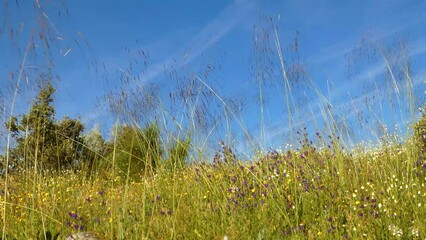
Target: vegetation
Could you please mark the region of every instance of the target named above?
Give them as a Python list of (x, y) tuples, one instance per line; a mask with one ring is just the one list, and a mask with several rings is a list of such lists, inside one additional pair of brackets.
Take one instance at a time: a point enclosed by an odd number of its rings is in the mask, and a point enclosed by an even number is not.
[[(426, 112), (413, 124), (410, 135), (403, 139), (389, 133), (370, 104), (379, 100), (381, 109), (383, 100), (389, 99), (389, 113), (406, 99), (410, 114), (414, 115), (415, 99), (408, 60), (395, 53), (368, 41), (354, 51), (348, 72), (350, 80), (359, 74), (361, 58), (365, 57), (370, 61), (381, 59), (387, 64), (382, 78), (365, 83), (368, 90), (383, 84), (387, 89), (370, 98), (362, 99), (371, 118), (380, 123), (379, 146), (360, 144), (352, 146), (346, 142), (353, 134), (345, 116), (341, 116), (310, 79), (298, 55), (299, 43), (297, 38), (287, 47), (289, 59), (284, 60), (278, 33), (272, 18), (266, 18), (267, 28), (261, 24), (255, 27), (253, 69), (259, 94), (261, 144), (265, 145), (264, 111), (269, 95), (283, 95), (289, 133), (288, 138), (297, 143), (293, 146), (265, 151), (258, 148), (237, 115), (243, 104), (235, 99), (221, 96), (208, 80), (221, 65), (207, 64), (201, 75), (185, 69), (181, 72), (173, 67), (165, 74), (172, 79), (173, 90), (169, 93), (161, 92), (162, 86), (139, 82), (139, 73), (133, 74), (140, 67), (144, 73), (150, 55), (138, 49), (137, 54), (126, 48), (128, 55), (141, 57), (130, 63), (128, 69), (119, 69), (120, 86), (106, 96), (110, 111), (117, 123), (111, 128), (111, 138), (104, 138), (98, 125), (87, 132), (82, 121), (68, 117), (56, 119), (54, 100), (55, 89), (50, 74), (41, 74), (41, 83), (28, 113), (15, 116), (12, 110), (5, 127), (9, 136), (6, 151), (0, 158), (0, 227), (0, 239), (62, 239), (69, 235), (85, 232), (107, 239), (377, 239), (426, 239), (426, 140)], [(43, 49), (47, 56), (58, 38), (50, 28), (55, 26), (43, 9), (44, 1), (36, 1), (34, 11), (40, 17), (32, 31), (38, 39), (30, 41), (25, 54), (33, 55), (35, 62), (37, 48)], [(234, 125), (238, 125), (253, 148), (253, 156), (243, 157), (229, 144), (232, 140), (220, 141), (220, 150), (210, 154), (211, 146), (203, 147), (210, 135), (220, 124), (225, 125), (227, 138), (233, 134)], [(314, 119), (315, 126), (304, 126), (297, 122), (298, 109), (308, 104), (303, 99), (309, 95), (318, 95), (318, 108), (325, 125)], [(356, 102), (347, 107), (353, 109), (360, 126), (363, 127), (363, 114), (358, 111)], [(84, 52), (87, 41), (80, 32), (77, 46)], [(292, 91), (301, 90), (306, 96), (293, 96)], [(169, 97), (170, 107), (161, 100), (163, 96)], [(18, 79), (14, 92), (22, 90)], [(404, 93), (399, 91), (399, 86), (407, 86)], [(59, 15), (67, 11), (58, 6)], [(279, 84), (268, 80), (279, 78)], [(7, 0), (4, 5), (6, 13), (9, 5)], [(193, 145), (204, 142), (199, 148)], [(308, 118), (302, 111), (301, 118)], [(10, 38), (16, 37), (11, 30)], [(391, 60), (392, 53), (398, 57)], [(20, 41), (13, 39), (18, 46)]]
[[(161, 146), (160, 131), (156, 124), (151, 124), (142, 129), (128, 125), (117, 126), (114, 130), (114, 135), (108, 143), (104, 141), (99, 131), (95, 129), (85, 136), (83, 135), (84, 125), (78, 120), (66, 117), (60, 121), (55, 121), (55, 110), (53, 104), (54, 87), (48, 82), (40, 91), (34, 101), (28, 114), (23, 115), (18, 123), (18, 117), (12, 117), (6, 126), (10, 131), (16, 142), (16, 146), (10, 150), (12, 162), (21, 169), (30, 169), (34, 168), (41, 172), (50, 171), (59, 171), (65, 169), (79, 169), (83, 167), (91, 172), (95, 170), (108, 171), (112, 169), (118, 172), (121, 176), (136, 179), (148, 173), (154, 173), (160, 163), (164, 151)], [(183, 168), (188, 154), (189, 140), (185, 141), (177, 141), (175, 146), (170, 150), (169, 165), (175, 167)]]
[(16, 141), (16, 147), (11, 150), (11, 155), (14, 163), (20, 165), (27, 167), (32, 167), (42, 170), (58, 170), (66, 166), (70, 166), (74, 161), (85, 159), (82, 155), (82, 139), (81, 135), (84, 127), (80, 121), (66, 117), (59, 122), (55, 120), (55, 110), (53, 106), (53, 95), (55, 91), (54, 87), (49, 83), (40, 90), (32, 105), (29, 113), (22, 116), (19, 122), (17, 117), (12, 117), (6, 126), (11, 132)]
[[(271, 151), (258, 156), (249, 162), (238, 161), (235, 165), (224, 162), (192, 164), (179, 170), (160, 170), (154, 175), (145, 176), (143, 181), (130, 180), (127, 176), (121, 174), (105, 176), (95, 174), (88, 180), (81, 171), (60, 174), (50, 173), (33, 181), (17, 181), (24, 177), (28, 170), (13, 174), (9, 192), (7, 205), (1, 205), (7, 212), (7, 237), (14, 239), (27, 239), (45, 232), (62, 236), (78, 231), (90, 231), (107, 238), (126, 239), (163, 239), (167, 238), (186, 239), (222, 239), (225, 235), (231, 239), (274, 239), (291, 238), (300, 239), (311, 238), (343, 239), (374, 238), (388, 239), (399, 238), (422, 239), (426, 237), (426, 230), (423, 220), (426, 216), (426, 171), (424, 165), (418, 163), (424, 156), (424, 152), (418, 151), (415, 141), (408, 141), (401, 146), (390, 146), (384, 151), (377, 149), (366, 150), (355, 154), (348, 154), (333, 148), (318, 149), (311, 145), (307, 134), (299, 134), (304, 144), (298, 151)], [(325, 138), (329, 144), (335, 139), (318, 134), (310, 140), (317, 141)], [(125, 155), (116, 157), (116, 162), (137, 161)], [(137, 155), (140, 148), (127, 149)], [(133, 172), (129, 167), (125, 172)]]
[(418, 122), (414, 124), (414, 139), (418, 147), (421, 151), (425, 151), (426, 149), (426, 107), (422, 109), (422, 114), (419, 121)]
[(108, 154), (107, 158), (113, 160), (108, 163), (112, 164), (115, 161), (115, 165), (122, 176), (128, 176), (132, 179), (136, 178), (142, 174), (153, 173), (159, 164), (162, 154), (162, 150), (160, 144), (160, 134), (159, 130), (155, 124), (151, 124), (144, 129), (133, 127), (127, 125), (123, 126), (118, 126), (114, 137), (114, 141), (106, 145)]
[[(293, 150), (273, 150), (258, 155), (249, 161), (238, 159), (231, 148), (222, 143), (222, 151), (217, 153), (212, 162), (186, 164), (191, 140), (178, 140), (166, 155), (161, 143), (161, 133), (155, 124), (148, 125), (143, 129), (128, 125), (116, 126), (112, 139), (105, 143), (98, 130), (94, 129), (86, 135), (82, 135), (83, 125), (77, 120), (66, 118), (58, 122), (54, 119), (53, 96), (54, 88), (48, 83), (39, 93), (28, 114), (23, 116), (17, 125), (17, 116), (8, 123), (17, 143), (12, 154), (23, 162), (10, 177), (8, 191), (0, 193), (8, 200), (0, 206), (7, 213), (6, 234), (8, 239), (27, 239), (37, 236), (47, 239), (81, 231), (89, 231), (105, 238), (122, 239), (163, 239), (167, 238), (186, 239), (220, 239), (226, 237), (233, 239), (279, 239), (286, 238), (305, 239), (380, 238), (384, 239), (403, 238), (423, 239), (426, 235), (426, 229), (422, 220), (426, 218), (426, 169), (424, 145), (424, 114), (414, 126), (414, 136), (403, 143), (389, 141), (376, 149), (359, 149), (351, 153), (341, 150), (339, 137), (325, 136), (318, 132), (311, 138), (306, 131), (297, 132), (300, 148)], [(61, 168), (65, 164), (69, 163), (77, 157), (91, 159), (91, 164)], [(43, 175), (32, 178), (26, 177), (37, 169), (35, 158), (39, 160)], [(39, 157), (29, 154), (40, 153)]]

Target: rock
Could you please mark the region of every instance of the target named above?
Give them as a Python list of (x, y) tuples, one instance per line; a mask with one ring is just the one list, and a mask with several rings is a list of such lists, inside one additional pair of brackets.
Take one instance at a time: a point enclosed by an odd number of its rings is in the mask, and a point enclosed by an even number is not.
[(65, 240), (103, 240), (95, 234), (94, 233), (86, 232), (78, 232), (80, 233), (75, 233), (68, 236)]

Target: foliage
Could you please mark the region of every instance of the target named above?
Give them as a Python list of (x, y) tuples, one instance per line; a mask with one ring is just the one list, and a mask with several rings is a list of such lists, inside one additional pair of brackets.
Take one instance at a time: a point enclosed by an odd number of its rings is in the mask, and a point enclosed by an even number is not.
[(172, 149), (169, 150), (169, 157), (165, 164), (166, 169), (171, 170), (177, 169), (180, 170), (184, 169), (184, 168), (187, 164), (186, 160), (187, 160), (188, 155), (191, 142), (190, 138), (184, 139), (186, 140), (177, 139)]
[(44, 87), (41, 88), (32, 105), (28, 114), (24, 114), (19, 121), (17, 116), (11, 117), (6, 127), (10, 130), (12, 135), (16, 141), (16, 146), (11, 151), (12, 160), (24, 167), (36, 167), (43, 170), (48, 169), (57, 170), (64, 167), (69, 167), (82, 158), (81, 145), (82, 141), (81, 134), (84, 128), (83, 124), (79, 120), (66, 117), (59, 122), (55, 120), (55, 110), (53, 105), (55, 88), (48, 82)]
[[(411, 144), (403, 144), (402, 148), (389, 146), (386, 151), (382, 149), (366, 149), (355, 154), (349, 154), (329, 148), (321, 150), (311, 147), (308, 142), (298, 150), (286, 151), (273, 150), (260, 156), (252, 161), (243, 162), (238, 160), (233, 164), (196, 163), (185, 167), (180, 171), (159, 171), (154, 175), (145, 176), (144, 181), (121, 181), (121, 176), (108, 181), (98, 176), (88, 180), (80, 172), (70, 172), (66, 175), (50, 173), (41, 177), (29, 178), (34, 187), (28, 187), (28, 181), (17, 181), (13, 183), (8, 205), (0, 205), (0, 209), (6, 207), (7, 237), (13, 239), (27, 239), (39, 236), (41, 230), (52, 235), (59, 233), (61, 239), (73, 232), (86, 231), (95, 233), (106, 239), (223, 239), (225, 235), (230, 239), (257, 239), (260, 235), (264, 239), (397, 239), (424, 239), (426, 235), (424, 220), (426, 216), (425, 175), (417, 176), (418, 171), (426, 171), (413, 164), (418, 160), (412, 153)], [(121, 126), (119, 136), (134, 135), (133, 146), (140, 144), (144, 130)], [(123, 144), (124, 139), (117, 135), (117, 155)], [(21, 180), (21, 172), (13, 176)]]
[(88, 164), (87, 166), (87, 170), (91, 173), (95, 172), (100, 169), (98, 169), (102, 164), (104, 159), (105, 149), (105, 140), (104, 140), (100, 131), (99, 126), (94, 127), (90, 132), (83, 136), (84, 141), (85, 145), (83, 148), (83, 154), (85, 157)]
[(57, 135), (56, 139), (57, 141), (58, 155), (58, 159), (63, 163), (71, 164), (74, 160), (81, 159), (83, 138), (82, 138), (81, 134), (84, 128), (83, 124), (80, 121), (66, 117), (62, 120), (56, 124), (57, 131)]
[(127, 176), (131, 179), (137, 179), (143, 175), (154, 172), (160, 162), (163, 151), (161, 147), (160, 136), (160, 132), (156, 124), (151, 124), (142, 129), (132, 126), (127, 125), (121, 126), (117, 126), (117, 132), (112, 141), (108, 142), (107, 147), (108, 157), (110, 164), (114, 162), (114, 167), (117, 167), (119, 174), (123, 176)]
[(420, 118), (414, 125), (414, 138), (416, 143), (420, 150), (426, 151), (426, 108), (426, 107), (425, 107)]

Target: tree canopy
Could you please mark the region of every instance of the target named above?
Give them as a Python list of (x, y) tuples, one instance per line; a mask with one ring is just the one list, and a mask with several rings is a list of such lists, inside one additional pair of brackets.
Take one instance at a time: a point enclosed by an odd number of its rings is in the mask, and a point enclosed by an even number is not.
[(73, 119), (66, 117), (60, 121), (55, 120), (55, 109), (53, 105), (55, 89), (49, 81), (40, 90), (32, 104), (30, 110), (19, 119), (15, 116), (11, 117), (7, 125), (13, 136), (16, 142), (16, 146), (11, 151), (12, 161), (18, 164), (27, 167), (36, 167), (40, 169), (60, 169), (71, 165), (73, 161), (81, 159), (82, 139), (82, 133), (84, 129), (84, 125), (77, 119)]
[(108, 141), (104, 140), (98, 127), (83, 135), (84, 125), (80, 120), (71, 118), (67, 116), (60, 120), (55, 118), (54, 97), (55, 89), (49, 81), (40, 90), (34, 100), (28, 113), (21, 116), (12, 116), (6, 125), (15, 141), (14, 147), (10, 150), (11, 162), (22, 168), (35, 168), (41, 171), (50, 170), (57, 171), (65, 169), (86, 167), (86, 170), (90, 173), (101, 168), (106, 169), (114, 168), (117, 173), (131, 179), (137, 179), (147, 174), (156, 171), (161, 164), (169, 169), (184, 168), (190, 142), (189, 138), (184, 141), (177, 139), (175, 145), (169, 150), (167, 159), (163, 159), (165, 151), (162, 146), (160, 129), (155, 123), (147, 124), (145, 128), (129, 125), (118, 125), (112, 138)]

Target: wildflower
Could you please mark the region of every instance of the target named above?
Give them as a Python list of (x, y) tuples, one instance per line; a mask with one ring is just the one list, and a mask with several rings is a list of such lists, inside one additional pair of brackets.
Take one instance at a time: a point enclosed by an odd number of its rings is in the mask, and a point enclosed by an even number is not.
[(419, 230), (417, 228), (413, 227), (411, 229), (411, 235), (415, 237), (419, 237)]
[(234, 193), (238, 191), (238, 187), (235, 186), (231, 186), (228, 190), (229, 193)]
[(78, 213), (70, 212), (68, 213), (71, 218), (76, 219), (78, 215), (76, 214)]
[(402, 229), (398, 227), (397, 226), (392, 224), (393, 225), (389, 225), (388, 227), (388, 230), (391, 231), (391, 232), (393, 236), (402, 237), (403, 233)]
[(75, 230), (81, 231), (85, 231), (86, 227), (82, 225), (76, 224), (74, 224), (73, 227)]

